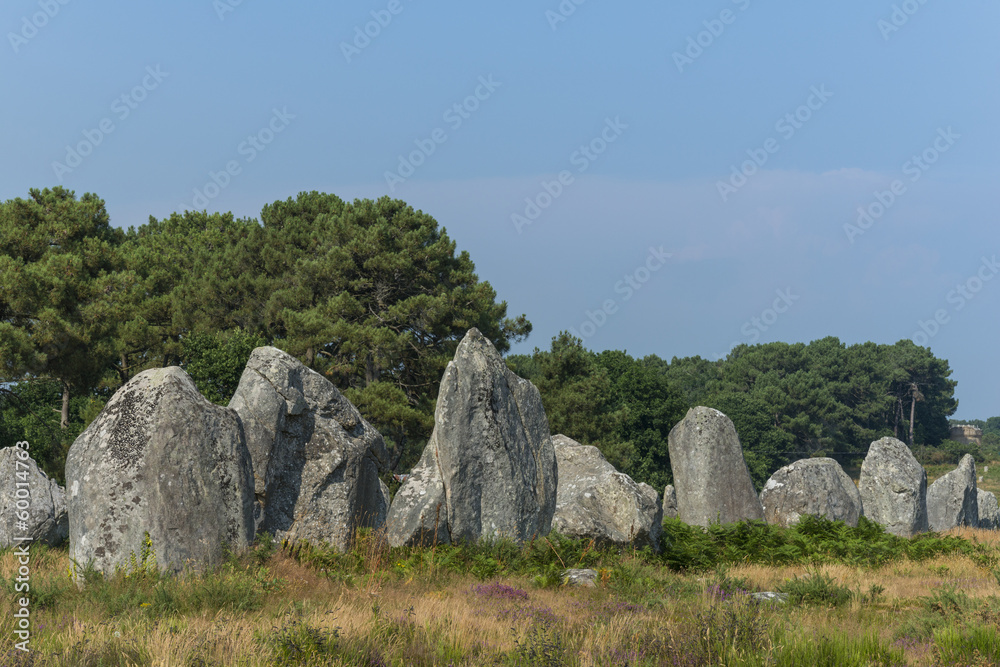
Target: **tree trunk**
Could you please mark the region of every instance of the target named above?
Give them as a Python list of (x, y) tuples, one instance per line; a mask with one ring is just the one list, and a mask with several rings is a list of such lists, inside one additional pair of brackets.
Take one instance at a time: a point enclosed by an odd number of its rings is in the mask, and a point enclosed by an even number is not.
[(127, 358), (127, 356), (124, 352), (120, 354), (120, 366), (119, 373), (122, 385), (126, 384), (129, 380)]
[(306, 351), (306, 365), (310, 368), (314, 368), (315, 354), (315, 350), (314, 346), (310, 345)]
[(366, 387), (377, 381), (379, 377), (379, 370), (374, 360), (373, 355), (369, 354), (366, 359), (366, 366), (365, 375)]
[(913, 385), (912, 392), (910, 417), (909, 434), (909, 446), (912, 448), (914, 444), (915, 416), (915, 405), (917, 401), (917, 394), (916, 385)]
[(897, 397), (897, 403), (895, 412), (894, 429), (894, 438), (898, 439), (899, 433), (899, 428), (902, 417), (903, 411), (903, 405), (901, 397)]
[(396, 432), (396, 444), (397, 450), (394, 457), (392, 459), (389, 468), (390, 472), (395, 473), (404, 452), (406, 442), (406, 438), (405, 434), (401, 432)]
[(63, 382), (62, 406), (61, 409), (61, 423), (60, 425), (62, 429), (67, 429), (69, 425), (70, 388), (67, 382)]

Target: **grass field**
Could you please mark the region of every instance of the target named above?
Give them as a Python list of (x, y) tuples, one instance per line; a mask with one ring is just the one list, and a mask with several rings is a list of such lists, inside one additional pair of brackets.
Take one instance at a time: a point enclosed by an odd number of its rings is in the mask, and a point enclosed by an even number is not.
[[(76, 570), (86, 585), (76, 586), (67, 550), (32, 546), (30, 568), (31, 652), (14, 649), (19, 561), (11, 549), (0, 553), (0, 584), (8, 593), (0, 602), (0, 662), (4, 665), (159, 665), (168, 666), (243, 665), (582, 665), (636, 667), (647, 665), (1000, 665), (1000, 536), (999, 532), (962, 529), (903, 540), (864, 520), (857, 528), (809, 517), (792, 530), (755, 522), (697, 530), (674, 520), (664, 522), (663, 553), (610, 549), (555, 535), (520, 546), (506, 541), (420, 549), (389, 549), (377, 533), (361, 532), (352, 551), (342, 554), (303, 544), (291, 549), (264, 538), (247, 553), (230, 555), (221, 566), (202, 574), (162, 576), (155, 567), (155, 555), (110, 578)], [(560, 575), (567, 567), (591, 567), (600, 573), (595, 588), (566, 587)], [(1000, 490), (1000, 465), (984, 474), (983, 488)], [(758, 601), (752, 592), (782, 592), (785, 601)], [(936, 466), (929, 479), (955, 467)]]
[[(996, 573), (998, 534), (965, 528), (941, 544), (976, 544), (974, 553), (951, 552), (917, 560), (901, 554), (882, 566), (849, 565), (827, 556), (785, 566), (744, 561), (676, 572), (653, 554), (594, 549), (588, 544), (557, 538), (519, 548), (511, 544), (389, 550), (372, 534), (362, 535), (352, 553), (340, 555), (308, 547), (294, 551), (261, 544), (205, 575), (165, 578), (140, 567), (107, 580), (96, 576), (81, 590), (69, 578), (70, 563), (66, 550), (34, 547), (31, 568), (31, 653), (5, 647), (3, 665), (816, 665), (990, 665), (1000, 663), (1000, 589)], [(584, 564), (598, 569), (601, 582), (594, 588), (565, 588), (558, 575), (563, 567)], [(0, 574), (11, 591), (18, 564), (12, 551), (0, 554)], [(12, 646), (14, 594), (2, 601), (2, 634)], [(756, 602), (746, 593), (754, 591), (785, 591), (788, 602)], [(789, 541), (811, 538), (778, 529)]]

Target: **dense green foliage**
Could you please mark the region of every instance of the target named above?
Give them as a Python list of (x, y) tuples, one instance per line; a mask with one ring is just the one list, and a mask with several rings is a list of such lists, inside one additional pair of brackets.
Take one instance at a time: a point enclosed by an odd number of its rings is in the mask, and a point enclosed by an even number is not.
[[(389, 439), (397, 464), (410, 465), (417, 459), (430, 430), (439, 380), (462, 335), (475, 326), (503, 353), (532, 329), (525, 316), (510, 319), (489, 283), (478, 280), (473, 262), (431, 217), (391, 198), (345, 202), (336, 196), (312, 192), (264, 206), (260, 221), (224, 214), (188, 211), (123, 232), (110, 226), (103, 201), (90, 193), (77, 200), (73, 193), (56, 187), (0, 204), (0, 435), (0, 446), (46, 434), (34, 453), (47, 472), (59, 476), (66, 448), (113, 391), (144, 369), (169, 365), (184, 366), (210, 401), (228, 403), (253, 346), (268, 344), (284, 349), (333, 381)], [(50, 428), (52, 408), (61, 410), (56, 430)], [(52, 404), (52, 382), (59, 387), (59, 400)], [(26, 386), (45, 380), (44, 390)]]
[(58, 383), (60, 390), (60, 426), (69, 427), (70, 397), (95, 390), (113, 352), (114, 328), (118, 315), (112, 295), (117, 288), (115, 278), (124, 261), (118, 249), (123, 233), (111, 226), (103, 201), (89, 194), (77, 201), (73, 193), (59, 187), (40, 191), (32, 188), (29, 199), (15, 199), (0, 206), (0, 382), (15, 382), (25, 379), (43, 378)]
[(598, 446), (609, 461), (622, 472), (660, 489), (670, 482), (670, 466), (667, 446), (669, 431), (684, 415), (689, 406), (664, 375), (619, 351), (607, 351), (597, 354), (584, 349), (580, 340), (564, 333), (553, 339), (551, 350), (546, 352), (536, 349), (532, 356), (514, 355), (508, 358), (508, 365), (518, 374), (532, 381), (539, 388), (552, 434), (561, 433), (585, 444)]
[(957, 537), (942, 537), (934, 533), (924, 533), (908, 539), (890, 534), (880, 525), (860, 516), (858, 527), (851, 527), (839, 521), (835, 522), (819, 516), (807, 515), (796, 525), (790, 528), (766, 524), (762, 521), (748, 521), (711, 526), (706, 530), (696, 526), (690, 526), (676, 519), (666, 519), (661, 537), (663, 560), (669, 567), (680, 570), (713, 568), (719, 565), (750, 562), (771, 565), (842, 563), (854, 566), (876, 567), (905, 558), (918, 561), (941, 555), (959, 553), (972, 558), (984, 566), (996, 566), (997, 558), (992, 549)]
[(564, 332), (552, 340), (551, 350), (509, 357), (509, 367), (539, 386), (553, 433), (560, 432), (583, 443), (599, 446), (610, 461), (636, 479), (660, 488), (670, 480), (667, 446), (669, 432), (690, 406), (703, 405), (716, 408), (733, 419), (751, 475), (758, 489), (777, 468), (807, 456), (832, 456), (845, 465), (864, 457), (871, 442), (887, 434), (909, 440), (911, 406), (914, 414), (914, 442), (937, 448), (949, 435), (948, 417), (957, 407), (948, 363), (906, 340), (890, 346), (871, 343), (848, 346), (831, 337), (805, 344), (776, 343), (737, 347), (726, 359), (713, 362), (698, 357), (664, 360), (652, 354), (638, 361), (623, 352), (594, 353), (583, 348), (581, 341)]
[[(807, 456), (830, 456), (846, 463), (864, 457), (871, 442), (887, 434), (913, 444), (938, 445), (950, 435), (947, 417), (956, 411), (955, 386), (947, 361), (935, 358), (929, 350), (904, 339), (891, 346), (869, 343), (847, 346), (832, 336), (806, 344), (775, 343), (736, 347), (725, 360), (713, 363), (702, 360), (674, 360), (669, 364), (652, 359), (663, 367), (668, 378), (685, 387), (689, 401), (723, 410), (735, 423), (757, 484), (763, 482), (759, 470), (770, 470)], [(911, 440), (911, 408), (914, 416)]]

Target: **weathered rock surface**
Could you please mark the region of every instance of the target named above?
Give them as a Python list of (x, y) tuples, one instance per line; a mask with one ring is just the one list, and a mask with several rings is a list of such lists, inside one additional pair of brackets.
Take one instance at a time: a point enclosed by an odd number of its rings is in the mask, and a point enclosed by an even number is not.
[(511, 372), (488, 339), (473, 327), (459, 344), (454, 360), (448, 364), (440, 386), (432, 435), (419, 463), (395, 496), (386, 522), (390, 545), (429, 543), (436, 535), (439, 541), (472, 541), (504, 535), (519, 542), (549, 533), (556, 502), (557, 477), (555, 455), (539, 392), (532, 384)]
[(629, 476), (616, 470), (604, 457), (597, 447), (583, 445), (563, 435), (554, 435), (552, 441), (555, 451), (558, 474), (556, 507), (552, 522), (552, 529), (571, 537), (594, 539), (599, 544), (635, 544), (640, 547), (648, 545), (658, 552), (663, 510), (656, 491), (646, 483), (637, 483)]
[(599, 576), (598, 572), (592, 569), (568, 569), (562, 573), (563, 585), (589, 587), (591, 588), (596, 587), (596, 582)]
[(670, 458), (677, 498), (678, 517), (684, 522), (693, 525), (707, 526), (711, 523), (729, 523), (745, 520), (763, 519), (763, 510), (752, 483), (735, 428), (731, 420), (720, 411), (705, 407), (697, 407), (689, 410), (684, 419), (671, 430), (668, 440)]
[(675, 487), (672, 485), (667, 485), (664, 491), (662, 508), (663, 518), (678, 518), (677, 497)]
[(794, 462), (776, 471), (764, 486), (760, 497), (765, 519), (768, 523), (787, 527), (797, 524), (804, 514), (822, 516), (834, 521), (842, 521), (851, 526), (856, 526), (862, 513), (861, 495), (854, 483), (837, 462), (830, 458), (810, 458)]
[(976, 488), (977, 492), (979, 523), (979, 528), (994, 530), (1000, 529), (1000, 509), (996, 496), (991, 492)]
[(91, 425), (76, 439), (69, 451), (66, 467), (70, 554), (82, 567), (92, 561), (96, 569), (106, 574), (130, 565), (130, 556), (142, 557), (145, 534), (149, 534), (157, 565), (162, 571), (179, 571), (216, 562), (223, 555), (223, 544), (235, 550), (247, 547), (253, 540), (253, 483), (251, 463), (239, 419), (234, 411), (212, 404), (199, 393), (189, 376), (179, 366), (148, 370), (134, 377), (116, 393)]
[(258, 531), (267, 531), (278, 539), (324, 543), (346, 551), (357, 527), (382, 527), (388, 512), (388, 492), (378, 475), (388, 462), (388, 453), (382, 437), (329, 380), (275, 347), (260, 347), (253, 351), (229, 406), (240, 416), (253, 464), (255, 493), (259, 504)]
[(928, 531), (926, 472), (903, 442), (891, 437), (886, 437), (872, 443), (860, 470), (859, 487), (864, 513), (867, 518), (884, 526), (889, 533), (904, 537)]
[(979, 518), (977, 484), (975, 459), (967, 453), (961, 460), (957, 468), (934, 481), (927, 490), (927, 511), (930, 531), (941, 532), (960, 526), (979, 527)]
[(68, 536), (68, 519), (64, 490), (53, 480), (40, 470), (25, 448), (7, 447), (0, 450), (0, 549), (38, 541), (53, 546), (61, 544)]

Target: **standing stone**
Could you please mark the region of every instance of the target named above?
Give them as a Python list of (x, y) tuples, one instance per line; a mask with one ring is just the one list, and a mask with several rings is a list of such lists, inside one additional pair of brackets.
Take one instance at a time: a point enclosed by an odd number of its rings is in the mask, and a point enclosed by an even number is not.
[(489, 340), (473, 327), (459, 344), (454, 360), (449, 363), (441, 381), (432, 435), (417, 467), (395, 495), (387, 521), (389, 542), (393, 546), (439, 542), (475, 541), (479, 539), (506, 536), (519, 542), (549, 533), (556, 504), (557, 476), (555, 454), (539, 393), (535, 386), (511, 372)]
[(677, 497), (675, 487), (672, 485), (667, 485), (664, 491), (662, 508), (663, 518), (678, 518)]
[(599, 544), (650, 546), (655, 551), (659, 551), (659, 538), (662, 521), (662, 510), (656, 490), (644, 483), (637, 483), (629, 476), (616, 470), (604, 457), (597, 447), (583, 445), (563, 435), (552, 436), (558, 472), (556, 508), (552, 521), (552, 529), (570, 537), (592, 539)]
[(720, 411), (705, 407), (697, 407), (689, 410), (683, 420), (673, 427), (668, 438), (669, 454), (676, 488), (678, 515), (681, 520), (691, 525), (708, 526), (711, 522), (724, 524), (745, 520), (763, 520), (763, 510), (753, 486), (734, 425), (730, 419)]
[(978, 509), (979, 521), (979, 528), (993, 530), (1000, 529), (1000, 509), (996, 496), (991, 492), (977, 488)]
[(804, 514), (822, 516), (832, 521), (841, 521), (853, 527), (857, 525), (862, 509), (861, 495), (854, 483), (837, 462), (830, 458), (810, 458), (797, 461), (781, 468), (773, 474), (764, 487), (760, 497), (767, 523), (787, 527), (797, 524)]
[(388, 493), (378, 474), (388, 464), (388, 453), (381, 434), (371, 426), (329, 380), (275, 347), (260, 347), (253, 351), (229, 406), (238, 414), (243, 424), (254, 470), (254, 490), (259, 505), (258, 528), (281, 540), (325, 543), (344, 552), (350, 545), (357, 527), (382, 528), (388, 511)]
[(885, 437), (872, 443), (860, 471), (859, 487), (865, 517), (884, 526), (889, 533), (904, 537), (908, 537), (928, 530), (926, 470), (916, 461), (909, 449), (903, 442), (891, 437)]
[(975, 460), (971, 455), (967, 454), (961, 459), (957, 468), (934, 481), (927, 490), (927, 508), (929, 528), (935, 532), (943, 532), (959, 526), (979, 527), (979, 519), (977, 483)]
[[(25, 449), (14, 447), (0, 448), (0, 549), (36, 541), (56, 547), (68, 538), (68, 520), (64, 490), (41, 470)], [(28, 538), (23, 541), (15, 538)]]
[(141, 372), (118, 390), (92, 424), (73, 442), (66, 463), (70, 543), (70, 557), (83, 567), (92, 561), (95, 569), (107, 575), (130, 566), (131, 556), (140, 561), (147, 533), (160, 571), (176, 571), (218, 562), (225, 546), (235, 550), (248, 547), (253, 539), (253, 481), (251, 463), (239, 419), (234, 411), (212, 404), (199, 393), (189, 376), (178, 366)]

